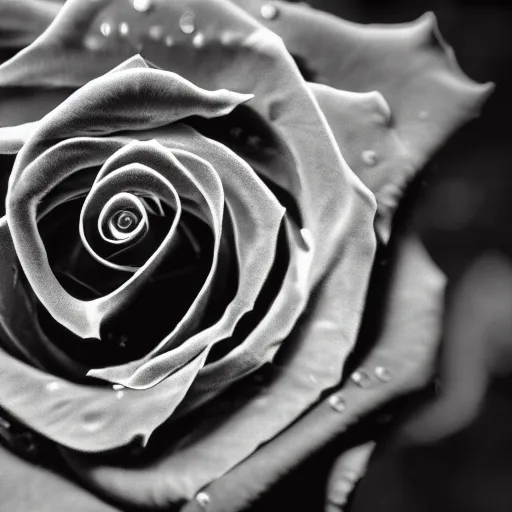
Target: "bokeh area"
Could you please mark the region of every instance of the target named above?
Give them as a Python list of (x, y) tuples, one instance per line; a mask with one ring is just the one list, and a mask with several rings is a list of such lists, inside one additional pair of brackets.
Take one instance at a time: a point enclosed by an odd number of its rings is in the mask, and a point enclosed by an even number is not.
[(491, 2), (451, 0), (312, 0), (309, 4), (352, 21), (364, 23), (396, 23), (414, 20), (427, 10), (436, 13), (442, 35), (455, 50), (459, 64), (470, 77), (480, 82), (494, 81), (498, 87), (480, 117), (461, 130), (433, 160), (419, 186), (419, 199), (414, 206), (413, 223), (434, 259), (449, 277), (448, 303), (444, 344), (440, 356), (440, 376), (438, 396), (402, 421), (372, 460), (368, 475), (359, 486), (350, 507), (353, 512), (409, 512), (438, 511), (463, 512), (508, 512), (512, 510), (512, 266), (512, 201), (512, 155), (510, 123), (512, 119), (512, 8)]

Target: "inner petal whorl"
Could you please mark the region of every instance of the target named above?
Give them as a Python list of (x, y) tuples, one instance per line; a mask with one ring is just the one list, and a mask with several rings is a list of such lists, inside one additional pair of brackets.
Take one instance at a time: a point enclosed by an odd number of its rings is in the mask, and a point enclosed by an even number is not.
[(122, 244), (134, 243), (144, 236), (148, 229), (148, 215), (145, 207), (140, 198), (133, 194), (125, 192), (120, 192), (109, 199), (102, 209), (98, 219), (98, 230), (102, 239), (109, 243), (121, 245)]

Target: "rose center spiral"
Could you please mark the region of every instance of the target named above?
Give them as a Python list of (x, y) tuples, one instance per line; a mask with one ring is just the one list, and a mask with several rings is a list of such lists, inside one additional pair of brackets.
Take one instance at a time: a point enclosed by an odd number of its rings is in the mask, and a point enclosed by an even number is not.
[(139, 220), (134, 212), (127, 210), (121, 210), (113, 215), (113, 219), (112, 220), (117, 229), (124, 233), (127, 233), (133, 230), (136, 225), (137, 225)]

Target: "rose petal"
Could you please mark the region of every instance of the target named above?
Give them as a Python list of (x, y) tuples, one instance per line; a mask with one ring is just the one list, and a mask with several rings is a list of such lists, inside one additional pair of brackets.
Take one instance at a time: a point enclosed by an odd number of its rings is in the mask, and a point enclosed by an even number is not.
[[(269, 21), (259, 16), (264, 0), (236, 0), (239, 4), (282, 38), (289, 52), (303, 63), (314, 81), (329, 86), (334, 89), (313, 87), (333, 130), (344, 155), (352, 166), (365, 151), (370, 161), (375, 159), (376, 165), (372, 169), (375, 174), (385, 173), (379, 191), (380, 217), (376, 225), (383, 240), (389, 239), (391, 218), (407, 184), (423, 167), (427, 161), (459, 127), (476, 116), (494, 88), (492, 84), (478, 84), (467, 77), (457, 64), (452, 48), (442, 39), (433, 13), (428, 13), (414, 22), (392, 25), (359, 25), (303, 5), (277, 1), (273, 3), (280, 14)], [(368, 117), (371, 112), (364, 112), (365, 121), (357, 123), (362, 129), (358, 134), (367, 145), (350, 149), (346, 138), (354, 127), (352, 114), (355, 104), (347, 106), (347, 100), (353, 100), (342, 90), (362, 92), (379, 91), (390, 106), (392, 118), (386, 119), (380, 143), (372, 138), (376, 134), (375, 118)], [(368, 108), (369, 97), (361, 97), (361, 111)], [(394, 162), (399, 164), (392, 173), (386, 173)], [(355, 149), (360, 153), (351, 158), (347, 155)]]
[[(192, 356), (186, 354), (197, 353), (199, 346), (203, 349), (229, 337), (242, 316), (252, 309), (275, 258), (277, 238), (284, 210), (248, 166), (228, 150), (184, 127), (173, 127), (166, 135), (160, 134), (159, 141), (171, 150), (178, 159), (188, 165), (199, 159), (210, 164), (216, 169), (224, 188), (226, 203), (230, 211), (234, 229), (239, 271), (239, 292), (227, 308), (219, 322), (189, 338), (184, 338), (186, 322), (193, 318), (192, 313), (188, 314), (172, 333), (144, 358), (118, 367), (91, 370), (88, 374), (132, 387), (140, 388), (154, 385), (174, 368), (177, 362)], [(258, 357), (246, 355), (232, 369), (238, 378), (257, 366), (261, 366), (270, 357), (261, 346)], [(158, 153), (154, 151), (154, 155), (147, 155), (146, 159), (156, 160)], [(267, 345), (275, 345), (275, 339), (267, 339)]]
[[(0, 153), (5, 154), (17, 154), (23, 146), (33, 134), (38, 127), (40, 123), (36, 122), (32, 122), (16, 126), (0, 127)], [(135, 55), (109, 72), (112, 73), (130, 69), (145, 68), (149, 67), (145, 60), (139, 55)]]
[(0, 446), (0, 465), (2, 469), (0, 476), (0, 488), (2, 489), (1, 508), (13, 512), (24, 512), (31, 510), (42, 512), (54, 512), (58, 510), (73, 510), (77, 512), (114, 512), (118, 509), (102, 501), (91, 493), (57, 474), (50, 471), (46, 468), (27, 462)]
[(0, 62), (10, 57), (33, 42), (51, 23), (61, 7), (58, 2), (47, 0), (25, 0), (21, 3), (16, 0), (4, 0), (0, 6)]
[[(387, 307), (385, 322), (376, 347), (364, 362), (364, 368), (371, 373), (378, 367), (385, 367), (391, 375), (389, 382), (381, 382), (374, 376), (371, 388), (362, 388), (349, 381), (338, 392), (340, 406), (333, 407), (334, 400), (329, 398), (314, 408), (282, 434), (262, 447), (248, 459), (221, 478), (203, 489), (210, 497), (209, 510), (243, 511), (258, 498), (270, 490), (272, 486), (296, 465), (298, 460), (305, 460), (342, 433), (353, 424), (359, 424), (361, 417), (375, 410), (395, 397), (422, 387), (429, 379), (440, 333), (445, 278), (433, 264), (419, 242), (413, 237), (409, 237), (401, 247)], [(95, 479), (108, 474), (105, 467), (90, 473), (96, 484), (103, 485)], [(195, 499), (182, 509), (187, 512), (200, 509), (200, 505)], [(314, 314), (311, 321), (317, 320)]]
[[(19, 154), (10, 178), (7, 199), (7, 216), (20, 262), (35, 293), (53, 317), (75, 334), (84, 338), (99, 338), (99, 329), (103, 318), (111, 313), (112, 300), (105, 298), (84, 302), (73, 298), (64, 290), (50, 270), (31, 210), (50, 189), (69, 175), (69, 168), (62, 167), (49, 174), (44, 168), (45, 151), (61, 139), (87, 135), (92, 133), (107, 134), (125, 129), (150, 128), (167, 124), (185, 116), (195, 114), (209, 116), (226, 114), (247, 97), (226, 91), (206, 92), (171, 73), (145, 69), (130, 69), (107, 75), (90, 83), (49, 114), (32, 135)], [(128, 111), (123, 106), (131, 97), (139, 106)], [(31, 175), (31, 180), (21, 179), (26, 172)], [(97, 116), (102, 111), (103, 120)], [(170, 108), (162, 108), (167, 103)]]

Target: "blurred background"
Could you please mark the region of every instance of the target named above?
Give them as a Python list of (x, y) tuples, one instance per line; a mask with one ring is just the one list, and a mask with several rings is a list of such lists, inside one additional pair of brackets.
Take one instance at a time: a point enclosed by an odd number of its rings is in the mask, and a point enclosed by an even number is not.
[(442, 35), (453, 47), (461, 68), (477, 82), (494, 81), (498, 87), (480, 117), (461, 130), (439, 153), (424, 174), (414, 209), (413, 226), (420, 234), (433, 258), (449, 277), (447, 325), (441, 367), (449, 375), (441, 376), (439, 396), (435, 404), (403, 421), (372, 459), (367, 476), (359, 485), (349, 507), (352, 512), (409, 511), (508, 512), (512, 510), (512, 331), (512, 273), (510, 265), (512, 254), (512, 205), (512, 151), (510, 127), (512, 116), (512, 8), (492, 1), (433, 0), (309, 0), (311, 5), (355, 22), (368, 23), (394, 23), (414, 20), (426, 11), (435, 12)]

